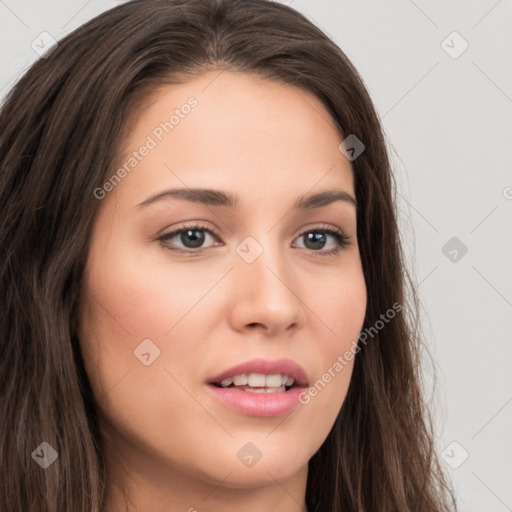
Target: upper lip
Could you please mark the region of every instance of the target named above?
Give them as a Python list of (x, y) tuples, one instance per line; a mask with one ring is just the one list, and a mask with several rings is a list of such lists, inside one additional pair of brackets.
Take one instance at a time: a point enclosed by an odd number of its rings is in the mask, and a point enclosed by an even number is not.
[(225, 370), (208, 380), (208, 384), (217, 384), (226, 378), (244, 374), (259, 373), (268, 375), (275, 374), (280, 374), (295, 378), (294, 384), (303, 387), (308, 387), (308, 379), (305, 370), (297, 363), (290, 359), (268, 360), (260, 358), (244, 362)]

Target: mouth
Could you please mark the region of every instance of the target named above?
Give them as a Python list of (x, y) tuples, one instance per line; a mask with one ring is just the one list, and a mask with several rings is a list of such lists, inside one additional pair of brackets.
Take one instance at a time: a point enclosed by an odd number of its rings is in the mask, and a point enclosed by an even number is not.
[[(220, 382), (211, 382), (210, 385), (223, 389), (237, 389), (248, 392), (257, 393), (271, 393), (286, 392), (293, 388), (298, 386), (295, 382), (294, 378), (286, 375), (277, 374), (271, 375), (254, 373), (247, 375), (244, 374), (233, 377), (229, 377)], [(264, 385), (261, 385), (264, 378), (266, 382)], [(269, 380), (272, 385), (268, 385)]]
[(260, 416), (267, 417), (278, 416), (290, 410), (297, 405), (299, 396), (308, 386), (308, 380), (305, 371), (294, 361), (286, 359), (275, 361), (256, 359), (235, 366), (210, 379), (206, 383), (211, 394), (222, 403), (233, 410), (251, 416)]

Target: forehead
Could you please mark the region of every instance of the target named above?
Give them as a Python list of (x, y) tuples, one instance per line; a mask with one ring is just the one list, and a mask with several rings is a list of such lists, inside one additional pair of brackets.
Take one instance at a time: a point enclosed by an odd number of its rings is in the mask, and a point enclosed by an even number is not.
[(129, 203), (140, 202), (141, 195), (153, 193), (158, 185), (207, 186), (226, 189), (243, 187), (254, 195), (274, 188), (302, 192), (321, 180), (321, 185), (341, 185), (348, 191), (353, 191), (352, 170), (349, 162), (338, 149), (342, 137), (334, 121), (319, 99), (311, 93), (287, 84), (263, 79), (259, 76), (225, 71), (210, 71), (185, 83), (162, 86), (141, 99), (133, 109), (125, 124), (121, 155), (116, 164), (122, 167), (143, 146), (151, 147), (129, 172), (130, 176), (120, 184), (129, 195)]

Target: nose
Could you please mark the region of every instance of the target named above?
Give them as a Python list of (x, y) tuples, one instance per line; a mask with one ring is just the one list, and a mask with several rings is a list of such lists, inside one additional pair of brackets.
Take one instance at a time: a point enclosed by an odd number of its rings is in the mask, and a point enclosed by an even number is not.
[(298, 329), (303, 325), (305, 317), (304, 304), (300, 284), (279, 248), (264, 247), (263, 252), (253, 261), (249, 263), (237, 255), (232, 275), (233, 282), (236, 289), (232, 295), (233, 299), (230, 320), (233, 328), (239, 332), (246, 331), (259, 331), (267, 337), (285, 336)]

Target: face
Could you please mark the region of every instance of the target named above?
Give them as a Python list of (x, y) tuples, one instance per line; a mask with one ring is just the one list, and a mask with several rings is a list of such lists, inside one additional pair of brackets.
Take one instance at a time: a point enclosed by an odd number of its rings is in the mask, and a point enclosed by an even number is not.
[[(100, 413), (102, 428), (111, 438), (116, 453), (125, 459), (125, 468), (143, 468), (148, 478), (158, 479), (162, 473), (187, 475), (190, 479), (235, 488), (250, 488), (307, 474), (307, 463), (328, 436), (345, 398), (354, 364), (349, 359), (340, 371), (332, 371), (340, 357), (352, 347), (362, 327), (366, 306), (366, 290), (356, 235), (356, 208), (347, 197), (355, 197), (351, 165), (338, 148), (343, 139), (320, 101), (305, 91), (250, 75), (210, 72), (185, 84), (161, 87), (128, 119), (122, 158), (106, 185), (96, 192), (99, 202), (85, 272), (78, 333), (85, 366)], [(292, 406), (276, 394), (235, 390), (238, 402), (224, 403), (229, 393), (207, 383), (233, 366), (255, 359), (270, 361), (290, 360), (303, 369), (310, 387), (317, 383), (317, 396), (295, 394)], [(298, 201), (326, 191), (342, 192), (306, 205), (297, 206)], [(270, 366), (265, 374), (293, 373), (296, 367), (283, 365), (283, 371)], [(220, 191), (236, 201), (228, 202), (221, 194), (196, 192), (191, 189)], [(154, 197), (173, 189), (186, 191)]]

